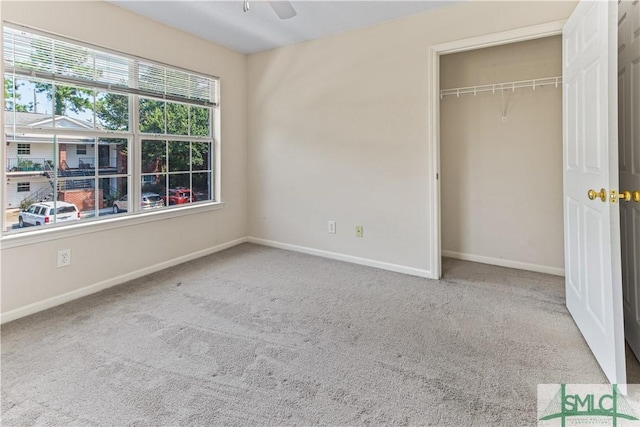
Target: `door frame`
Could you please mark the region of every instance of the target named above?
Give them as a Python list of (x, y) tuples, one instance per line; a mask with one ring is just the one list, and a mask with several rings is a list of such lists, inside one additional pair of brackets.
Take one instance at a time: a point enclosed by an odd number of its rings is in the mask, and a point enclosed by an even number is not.
[(432, 221), (430, 226), (432, 238), (430, 242), (431, 250), (430, 271), (432, 279), (440, 279), (442, 275), (441, 218), (440, 157), (440, 55), (473, 50), (553, 36), (561, 35), (566, 19), (502, 32), (448, 42), (430, 46), (429, 51), (430, 66), (428, 72), (428, 87), (432, 93), (429, 118), (430, 138), (429, 151), (431, 162), (431, 169), (434, 173), (430, 174), (429, 181)]

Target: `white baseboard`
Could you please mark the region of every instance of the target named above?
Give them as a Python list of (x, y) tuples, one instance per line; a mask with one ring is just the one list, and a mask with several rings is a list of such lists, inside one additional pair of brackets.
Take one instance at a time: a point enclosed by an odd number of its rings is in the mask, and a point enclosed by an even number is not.
[(508, 260), (463, 253), (456, 252), (452, 251), (442, 250), (442, 256), (452, 258), (486, 264), (495, 265), (503, 267), (518, 269), (537, 272), (560, 276), (564, 276), (565, 272), (564, 269), (560, 268), (534, 264)]
[[(420, 277), (433, 279), (431, 271), (343, 254), (253, 237), (245, 237), (208, 248), (115, 277), (69, 292), (40, 301), (0, 314), (0, 325), (77, 299), (149, 274), (230, 248), (246, 242), (342, 261)], [(443, 250), (442, 255), (447, 257), (481, 263), (550, 274), (564, 277), (564, 269), (534, 264)]]
[(353, 263), (395, 272), (421, 277), (426, 278), (433, 278), (431, 272), (427, 270), (420, 269), (389, 263), (332, 252), (306, 247), (252, 237), (248, 237), (248, 242), (271, 247), (293, 251), (326, 258)]
[(105, 280), (101, 282), (40, 301), (0, 314), (0, 325), (44, 310), (45, 310), (100, 291), (126, 282), (173, 266), (205, 256), (230, 248), (248, 241), (249, 240), (245, 237), (195, 252), (115, 277)]

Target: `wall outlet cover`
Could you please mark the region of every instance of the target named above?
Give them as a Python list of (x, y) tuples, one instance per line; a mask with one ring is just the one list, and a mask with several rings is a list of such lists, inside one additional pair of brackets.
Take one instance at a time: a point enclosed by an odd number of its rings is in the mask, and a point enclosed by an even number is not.
[(57, 256), (57, 268), (69, 266), (71, 263), (71, 253), (70, 249), (67, 249), (63, 250), (59, 250)]

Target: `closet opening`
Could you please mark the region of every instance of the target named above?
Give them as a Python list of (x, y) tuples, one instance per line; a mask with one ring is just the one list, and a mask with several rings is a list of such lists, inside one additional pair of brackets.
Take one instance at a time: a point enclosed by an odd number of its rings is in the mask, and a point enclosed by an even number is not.
[[(430, 86), (435, 95), (431, 104), (432, 146), (434, 178), (430, 188), (434, 209), (432, 219), (432, 278), (447, 276), (447, 263), (442, 264), (442, 258), (454, 258), (563, 276), (564, 272), (564, 239), (562, 204), (562, 84), (556, 85), (557, 77), (562, 76), (561, 35), (564, 22), (554, 22), (520, 30), (446, 43), (431, 47), (432, 67), (429, 74)], [(627, 383), (640, 383), (640, 363), (628, 344), (626, 344)], [(636, 92), (626, 94), (618, 111), (626, 111), (625, 129), (633, 126), (634, 119), (624, 107), (639, 97)], [(623, 245), (623, 269), (636, 271), (638, 259)], [(626, 287), (635, 289), (635, 294), (625, 288), (625, 298), (640, 293), (637, 282)], [(545, 100), (552, 101), (545, 107), (527, 110)], [(634, 333), (627, 331), (627, 342), (631, 343)], [(557, 71), (537, 74), (525, 71)], [(537, 49), (547, 43), (550, 49)], [(621, 167), (621, 184), (625, 172)]]
[(562, 147), (562, 39), (560, 35), (547, 37), (440, 56), (440, 186), (441, 248), (443, 257), (453, 258), (558, 275), (564, 275)]

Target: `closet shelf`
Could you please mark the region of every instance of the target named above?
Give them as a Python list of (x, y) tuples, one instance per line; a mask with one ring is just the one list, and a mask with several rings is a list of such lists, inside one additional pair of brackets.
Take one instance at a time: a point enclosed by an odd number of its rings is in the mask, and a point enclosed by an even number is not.
[(562, 76), (552, 77), (537, 79), (500, 83), (465, 87), (446, 89), (440, 90), (440, 99), (445, 97), (454, 95), (458, 97), (461, 95), (470, 94), (476, 95), (477, 93), (488, 92), (494, 92), (508, 90), (515, 91), (516, 89), (527, 88), (531, 88), (534, 90), (539, 87), (554, 85), (556, 88), (561, 86), (562, 80)]

